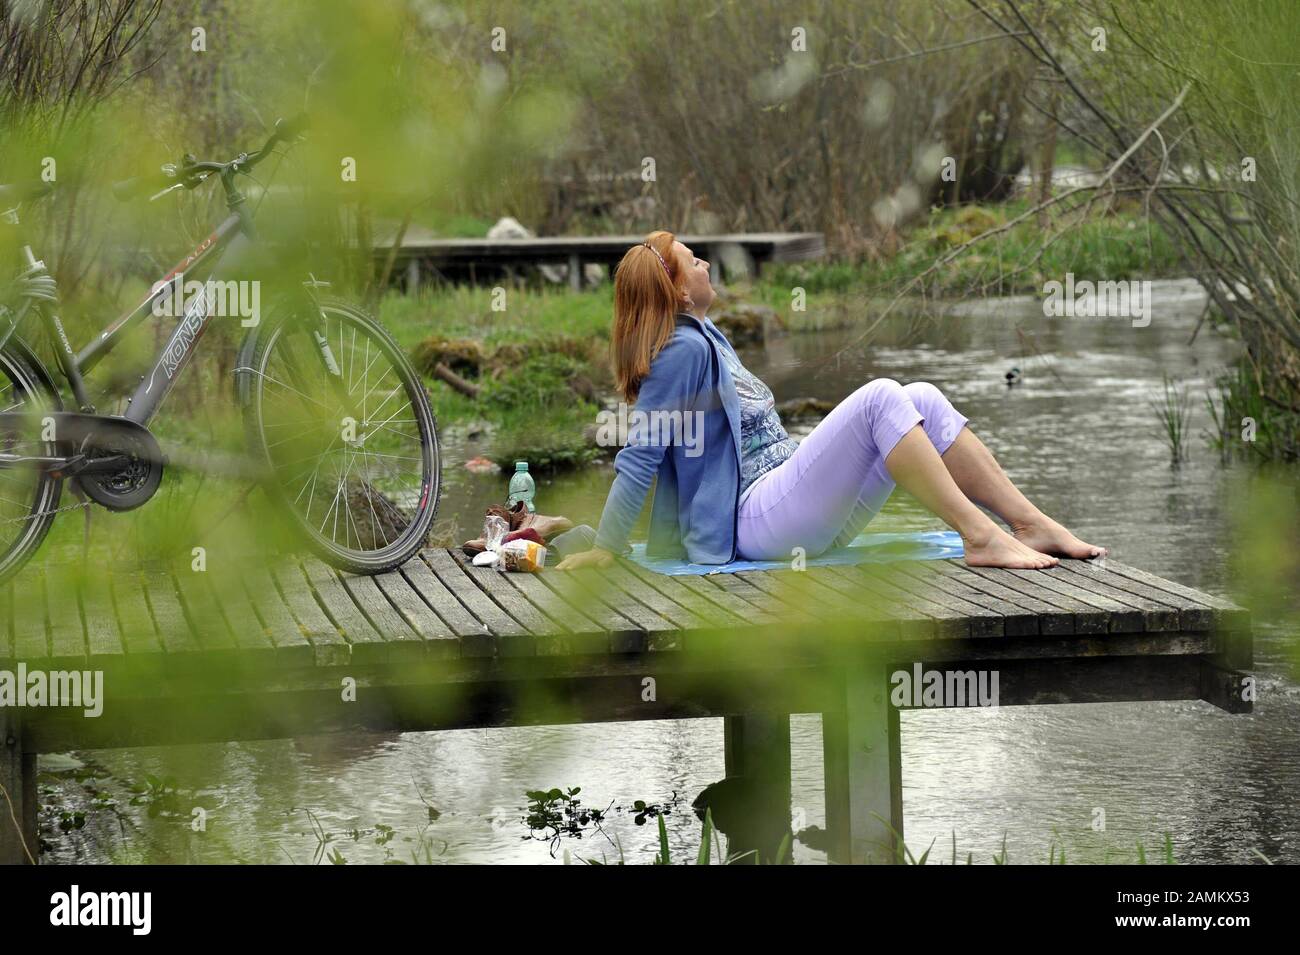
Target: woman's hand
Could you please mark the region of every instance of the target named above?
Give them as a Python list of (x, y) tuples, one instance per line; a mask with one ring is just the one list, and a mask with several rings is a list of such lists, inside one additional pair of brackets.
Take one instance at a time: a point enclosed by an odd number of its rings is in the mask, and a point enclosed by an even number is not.
[(589, 550), (571, 555), (562, 560), (554, 569), (559, 570), (573, 570), (588, 567), (610, 567), (614, 562), (616, 555), (602, 548), (594, 547)]

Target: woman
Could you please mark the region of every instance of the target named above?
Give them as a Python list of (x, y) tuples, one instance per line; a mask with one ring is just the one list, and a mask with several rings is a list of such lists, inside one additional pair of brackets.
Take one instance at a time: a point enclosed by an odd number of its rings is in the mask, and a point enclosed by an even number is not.
[[(1089, 558), (1103, 556), (1106, 550), (1084, 542), (1040, 511), (1014, 486), (962, 416), (933, 384), (876, 379), (855, 390), (797, 445), (785, 432), (775, 411), (771, 390), (743, 367), (726, 337), (705, 316), (714, 296), (707, 264), (667, 231), (657, 231), (625, 254), (616, 272), (612, 354), (617, 387), (633, 409), (628, 441), (615, 460), (615, 475), (593, 549), (563, 559), (558, 570), (607, 565), (622, 551), (653, 479), (657, 479), (647, 550), (652, 555), (683, 556), (696, 563), (724, 563), (734, 559), (790, 560), (799, 547), (809, 557), (852, 540), (883, 505), (895, 485), (901, 486), (962, 536), (968, 565), (1036, 569), (1056, 565), (1058, 556)], [(981, 505), (1006, 522), (1009, 533), (988, 517)]]

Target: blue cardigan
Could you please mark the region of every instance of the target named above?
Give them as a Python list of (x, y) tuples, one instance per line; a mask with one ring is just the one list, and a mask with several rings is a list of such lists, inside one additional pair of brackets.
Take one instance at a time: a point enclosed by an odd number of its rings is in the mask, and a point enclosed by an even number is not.
[[(740, 408), (736, 389), (720, 351), (732, 349), (724, 334), (709, 320), (678, 314), (673, 336), (652, 360), (629, 420), (627, 444), (614, 458), (615, 477), (601, 519), (594, 545), (617, 554), (626, 553), (629, 533), (643, 506), (653, 478), (657, 479), (650, 520), (647, 555), (686, 558), (695, 563), (722, 564), (734, 559), (736, 552), (736, 518), (741, 475)], [(685, 431), (668, 423), (681, 421), (690, 413), (695, 432)]]

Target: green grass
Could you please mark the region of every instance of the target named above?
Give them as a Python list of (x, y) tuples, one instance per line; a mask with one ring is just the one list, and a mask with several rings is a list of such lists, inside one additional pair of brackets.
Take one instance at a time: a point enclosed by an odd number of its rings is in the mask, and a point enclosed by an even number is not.
[[(1143, 218), (1139, 209), (1127, 205), (1113, 215), (1097, 215), (1067, 223), (1060, 217), (1053, 219), (1055, 227), (1070, 226), (1069, 231), (1044, 247), (1044, 233), (1032, 218), (969, 248), (965, 253), (925, 278), (926, 295), (957, 298), (974, 294), (1003, 295), (1041, 292), (1044, 282), (1070, 272), (1094, 280), (1153, 278), (1182, 274), (1183, 266), (1168, 236)], [(985, 231), (999, 227), (1031, 208), (1025, 201), (1014, 201), (995, 206), (971, 206), (933, 211), (926, 221), (910, 229), (897, 253), (865, 258), (862, 262), (836, 261), (794, 264), (771, 269), (763, 283), (788, 298), (790, 288), (797, 285), (811, 293), (863, 291), (884, 295), (900, 288), (939, 259)]]
[[(379, 306), (379, 318), (402, 346), (409, 351), (421, 340), (434, 334), (447, 338), (474, 338), (490, 348), (509, 343), (520, 343), (563, 337), (608, 339), (613, 305), (613, 286), (607, 283), (590, 291), (575, 293), (567, 290), (507, 288), (502, 295), (487, 287), (445, 286), (428, 288), (411, 297), (394, 291), (385, 296)], [(494, 297), (498, 298), (502, 310), (494, 310)]]

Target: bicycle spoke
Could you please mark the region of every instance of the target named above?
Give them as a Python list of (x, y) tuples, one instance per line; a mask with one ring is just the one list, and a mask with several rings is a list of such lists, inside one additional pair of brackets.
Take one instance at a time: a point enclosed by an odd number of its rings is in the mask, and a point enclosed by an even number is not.
[(392, 346), (344, 311), (323, 309), (325, 339), (330, 342), (337, 374), (331, 375), (316, 340), (296, 328), (281, 327), (272, 346), (263, 354), (259, 411), (262, 445), (285, 505), (291, 508), (308, 531), (331, 551), (364, 556), (410, 545), (408, 530), (437, 501), (429, 495), (429, 479), (437, 464), (427, 427), (428, 411), (417, 412), (416, 397), (426, 409), (423, 387), (400, 358), (394, 361)]

